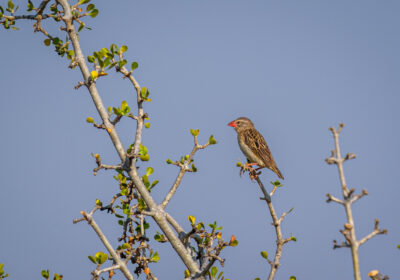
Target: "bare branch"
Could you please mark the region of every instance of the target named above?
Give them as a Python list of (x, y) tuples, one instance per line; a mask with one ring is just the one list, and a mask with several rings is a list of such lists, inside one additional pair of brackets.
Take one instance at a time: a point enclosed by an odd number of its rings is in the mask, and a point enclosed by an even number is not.
[(363, 189), (360, 195), (357, 195), (353, 196), (353, 197), (350, 201), (351, 204), (355, 202), (364, 196), (368, 195), (368, 193), (366, 189)]
[[(128, 173), (141, 196), (144, 200), (151, 211), (154, 211), (155, 214), (153, 218), (170, 242), (172, 246), (192, 274), (200, 273), (199, 267), (189, 254), (180, 240), (174, 233), (161, 209), (158, 206), (147, 190), (138, 173), (136, 165), (136, 160), (131, 160), (131, 165)], [(64, 15), (62, 19), (66, 25), (66, 30), (74, 48), (75, 55), (75, 59), (83, 75), (85, 82), (90, 81), (90, 72), (81, 49), (77, 33), (73, 24), (73, 19), (70, 6), (67, 0), (57, 0), (58, 3), (61, 4), (64, 10)], [(113, 125), (109, 120), (109, 116), (100, 96), (95, 83), (91, 83), (88, 88), (93, 101), (100, 116), (103, 122), (122, 163), (126, 162), (126, 152)], [(141, 88), (132, 75), (129, 75), (129, 79), (133, 84), (137, 92), (138, 104), (138, 116), (136, 132), (134, 144), (134, 154), (138, 154), (141, 141), (141, 135), (143, 127), (143, 118), (144, 114), (142, 106), (143, 101), (140, 95)]]
[(110, 254), (114, 261), (126, 278), (130, 280), (134, 280), (134, 278), (127, 267), (126, 264), (120, 257), (113, 248), (112, 246), (97, 224), (92, 217), (93, 213), (89, 213), (89, 214), (83, 211), (81, 212), (85, 220), (87, 220), (89, 225), (92, 227)]
[(328, 193), (327, 195), (326, 193), (327, 198), (328, 198), (326, 202), (328, 203), (332, 201), (340, 204), (344, 205), (344, 202), (341, 200), (335, 197)]
[(276, 246), (275, 256), (273, 261), (267, 260), (271, 267), (270, 273), (267, 280), (273, 280), (280, 265), (280, 261), (282, 254), (283, 245), (289, 242), (295, 240), (291, 237), (284, 239), (283, 240), (281, 228), (281, 223), (286, 215), (290, 213), (294, 209), (292, 208), (287, 212), (283, 213), (279, 219), (272, 204), (271, 199), (263, 184), (257, 175), (255, 178), (260, 188), (264, 195), (261, 199), (266, 201), (269, 209), (272, 220), (272, 224), (275, 228), (276, 237), (276, 241), (277, 247)]
[(176, 192), (181, 182), (183, 177), (186, 172), (192, 170), (189, 168), (189, 164), (193, 161), (192, 160), (195, 154), (198, 150), (203, 149), (210, 145), (209, 143), (203, 145), (199, 145), (198, 142), (197, 136), (198, 135), (194, 136), (194, 146), (188, 158), (184, 160), (183, 164), (178, 163), (176, 164), (180, 167), (180, 171), (173, 185), (160, 205), (160, 206), (163, 210), (167, 205), (173, 196)]
[(387, 229), (382, 229), (384, 230), (379, 229), (379, 220), (377, 219), (375, 219), (374, 230), (369, 234), (363, 238), (357, 243), (360, 245), (361, 245), (368, 241), (370, 239), (377, 235), (382, 234), (387, 234)]
[(105, 268), (100, 270), (96, 269), (96, 270), (92, 272), (93, 278), (91, 279), (98, 279), (98, 278), (102, 273), (109, 272), (113, 270), (117, 270), (121, 268), (120, 267), (119, 265), (113, 265), (113, 266)]

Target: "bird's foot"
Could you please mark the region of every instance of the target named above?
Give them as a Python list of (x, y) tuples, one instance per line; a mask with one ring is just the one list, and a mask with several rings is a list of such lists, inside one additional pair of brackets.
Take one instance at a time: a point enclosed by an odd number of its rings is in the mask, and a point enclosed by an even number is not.
[(261, 175), (261, 171), (257, 172), (259, 168), (256, 169), (251, 166), (253, 165), (257, 165), (254, 163), (246, 163), (245, 165), (241, 167), (240, 172), (240, 176), (246, 172), (247, 171), (249, 171), (249, 176), (251, 180), (253, 180), (257, 178), (260, 173)]

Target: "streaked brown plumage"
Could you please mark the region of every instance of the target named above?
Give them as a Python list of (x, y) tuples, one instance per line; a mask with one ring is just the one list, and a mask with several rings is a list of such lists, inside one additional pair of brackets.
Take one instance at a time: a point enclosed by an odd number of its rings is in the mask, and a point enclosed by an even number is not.
[(256, 170), (266, 167), (276, 173), (279, 178), (284, 179), (283, 175), (277, 167), (269, 148), (263, 136), (255, 129), (254, 125), (251, 120), (245, 117), (241, 117), (227, 124), (232, 127), (236, 130), (239, 144), (240, 148), (244, 154), (250, 162), (248, 165), (257, 165), (259, 166)]

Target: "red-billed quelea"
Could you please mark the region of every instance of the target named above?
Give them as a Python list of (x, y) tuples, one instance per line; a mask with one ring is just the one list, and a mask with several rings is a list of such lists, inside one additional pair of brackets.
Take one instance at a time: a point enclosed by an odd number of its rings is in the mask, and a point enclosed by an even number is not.
[[(276, 173), (279, 178), (284, 179), (283, 175), (277, 167), (269, 148), (263, 136), (255, 129), (254, 125), (251, 120), (245, 117), (241, 117), (229, 123), (228, 126), (232, 127), (236, 130), (237, 134), (238, 141), (240, 148), (243, 153), (247, 158), (249, 162), (245, 166), (245, 168), (255, 171), (265, 167), (271, 170)], [(258, 165), (259, 167), (255, 170), (250, 167), (253, 165)]]

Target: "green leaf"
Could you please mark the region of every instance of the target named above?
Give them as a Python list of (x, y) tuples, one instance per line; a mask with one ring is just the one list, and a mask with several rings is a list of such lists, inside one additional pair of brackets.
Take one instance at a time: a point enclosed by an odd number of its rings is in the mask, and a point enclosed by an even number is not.
[(260, 280), (260, 278), (258, 277), (253, 280)]
[(92, 81), (96, 80), (98, 76), (98, 72), (96, 70), (92, 70), (94, 71), (91, 71), (90, 76)]
[[(118, 220), (118, 224), (122, 226), (124, 225), (124, 221), (122, 220)], [(121, 215), (121, 217), (122, 217), (122, 216)]]
[(95, 5), (93, 4), (89, 4), (86, 8), (86, 12), (88, 12), (94, 9)]
[(154, 262), (158, 262), (160, 258), (158, 252), (155, 252), (153, 256), (151, 257), (150, 261)]
[(149, 92), (147, 88), (146, 87), (142, 87), (141, 90), (141, 95), (142, 99), (147, 99), (148, 95), (149, 97)]
[(128, 48), (126, 45), (122, 45), (124, 46), (121, 46), (120, 51), (122, 53), (126, 52)]
[(279, 187), (283, 187), (283, 186), (279, 180), (274, 181), (276, 182), (271, 182), (273, 181), (269, 182), (274, 186)]
[(93, 9), (88, 15), (93, 18), (95, 18), (98, 14), (99, 13), (98, 9)]
[(139, 210), (141, 210), (141, 211), (146, 209), (147, 205), (146, 207), (146, 204), (143, 199), (139, 199), (138, 202), (139, 207), (138, 205)]
[(96, 262), (93, 256), (88, 256), (89, 260), (91, 260), (95, 265), (96, 263)]
[(210, 273), (211, 271), (211, 275), (214, 279), (218, 271), (218, 268), (214, 266), (212, 267)]
[(268, 255), (267, 251), (262, 251), (261, 254), (262, 257), (268, 260)]
[(196, 218), (194, 216), (190, 215), (189, 217), (188, 215), (188, 219), (191, 224), (194, 225), (195, 223)]
[(220, 279), (223, 274), (223, 271), (222, 271), (218, 274), (217, 279)]
[(199, 133), (199, 129), (190, 129), (190, 133), (194, 136), (197, 136)]
[(122, 114), (121, 110), (119, 108), (113, 107), (113, 113), (118, 116), (121, 116)]
[(14, 3), (10, 0), (8, 2), (8, 9), (12, 10), (14, 7)]
[(189, 278), (190, 277), (190, 273), (189, 270), (186, 269), (184, 273), (185, 278)]
[(46, 279), (50, 278), (49, 277), (49, 270), (42, 270), (41, 272), (41, 276), (45, 278)]
[(96, 263), (101, 265), (102, 264), (108, 259), (108, 255), (102, 252), (97, 252), (94, 257), (94, 258), (96, 261)]
[(197, 172), (197, 169), (193, 163), (192, 165), (191, 168), (192, 166), (192, 171), (195, 172)]
[(152, 167), (148, 167), (146, 170), (146, 175), (149, 176), (152, 174), (153, 174), (154, 170)]
[(93, 56), (88, 56), (87, 58), (88, 62), (93, 63), (95, 62), (95, 57)]
[(151, 189), (155, 187), (159, 182), (159, 180), (154, 180), (151, 185), (150, 188)]
[(121, 68), (128, 63), (127, 62), (126, 60), (121, 60), (123, 61), (119, 61), (118, 64), (119, 68)]
[(52, 41), (48, 38), (44, 40), (44, 44), (47, 46), (50, 46), (51, 42)]
[(28, 9), (27, 10), (28, 12), (33, 10), (34, 8), (34, 7), (33, 3), (29, 0), (28, 1)]
[(290, 276), (289, 280), (295, 280), (298, 279), (294, 276)]
[(291, 240), (295, 242), (297, 242), (297, 238), (293, 236), (291, 236)]
[(143, 161), (149, 161), (150, 157), (149, 158), (149, 154), (145, 154), (147, 155), (140, 155), (139, 158)]
[(171, 159), (167, 159), (166, 162), (168, 164), (172, 164), (172, 160)]
[(92, 117), (88, 117), (86, 120), (87, 123), (94, 123), (94, 119)]
[(131, 67), (131, 69), (132, 71), (138, 68), (139, 64), (138, 66), (138, 62), (132, 62)]
[(64, 277), (63, 276), (56, 273), (55, 272), (53, 279), (54, 280), (60, 280)]
[(130, 112), (130, 108), (127, 103), (126, 101), (122, 101), (121, 106), (122, 115), (126, 115)]
[(147, 123), (144, 124), (145, 128), (148, 128), (146, 129), (150, 128), (151, 124), (147, 122)]
[(89, 2), (91, 1), (89, 0), (80, 0), (79, 3), (79, 5), (88, 3)]
[(209, 138), (209, 144), (212, 145), (217, 144), (217, 142), (212, 134)]

